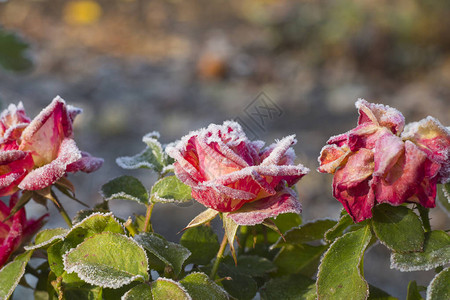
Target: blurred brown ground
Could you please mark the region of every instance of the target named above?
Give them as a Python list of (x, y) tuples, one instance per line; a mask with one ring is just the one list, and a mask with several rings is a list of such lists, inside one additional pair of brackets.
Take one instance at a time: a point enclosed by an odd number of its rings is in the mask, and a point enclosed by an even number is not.
[[(114, 163), (115, 157), (135, 154), (145, 146), (139, 141), (145, 133), (155, 130), (160, 132), (164, 143), (168, 143), (197, 128), (229, 119), (240, 118), (261, 139), (270, 144), (276, 138), (295, 133), (299, 141), (295, 148), (299, 161), (312, 170), (298, 185), (306, 220), (338, 216), (341, 205), (331, 197), (331, 176), (316, 173), (317, 156), (329, 136), (344, 132), (354, 127), (358, 116), (353, 104), (358, 97), (396, 107), (405, 115), (407, 122), (417, 121), (429, 115), (436, 117), (445, 125), (450, 125), (450, 2), (402, 0), (396, 1), (290, 1), (260, 0), (202, 1), (88, 0), (80, 1), (14, 0), (0, 4), (0, 25), (20, 33), (32, 44), (30, 53), (34, 59), (35, 68), (27, 74), (16, 74), (0, 71), (0, 100), (4, 103), (23, 101), (29, 115), (34, 116), (58, 94), (70, 104), (84, 108), (84, 113), (77, 122), (76, 139), (80, 148), (105, 159), (105, 164), (100, 171), (90, 175), (78, 174), (71, 176), (77, 188), (79, 199), (92, 204), (100, 200), (98, 190), (107, 180), (124, 173), (137, 176), (150, 186), (155, 179), (148, 170), (123, 171)], [(419, 278), (419, 284), (427, 285), (434, 272), (401, 273), (389, 269), (389, 255), (383, 246), (377, 245), (367, 254), (365, 273), (370, 282), (398, 297), (405, 298), (408, 280)], [(197, 204), (189, 207), (157, 206), (155, 214), (155, 229), (175, 241), (179, 238), (176, 234), (202, 207)], [(281, 109), (281, 116), (273, 117), (260, 129), (245, 112), (262, 91)], [(142, 212), (142, 208), (117, 201), (111, 206), (119, 216), (126, 217), (135, 212)], [(432, 223), (435, 228), (449, 228), (448, 217), (438, 208), (433, 210)], [(72, 215), (82, 207), (67, 200)], [(39, 215), (43, 208), (33, 206), (29, 213)], [(48, 226), (59, 224), (59, 218), (53, 210), (54, 219)]]

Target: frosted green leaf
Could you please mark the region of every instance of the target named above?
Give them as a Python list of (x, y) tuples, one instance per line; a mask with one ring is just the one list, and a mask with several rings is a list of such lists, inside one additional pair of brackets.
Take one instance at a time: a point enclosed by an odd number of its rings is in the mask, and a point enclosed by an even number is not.
[(446, 232), (437, 230), (425, 233), (424, 252), (402, 253), (391, 253), (391, 268), (400, 270), (404, 272), (409, 271), (430, 270), (437, 267), (450, 263), (450, 237)]
[(242, 273), (236, 268), (226, 264), (221, 263), (219, 267), (218, 274), (220, 278), (230, 277), (232, 280), (222, 280), (221, 283), (226, 291), (232, 296), (238, 299), (243, 300), (248, 300), (253, 299), (258, 289), (256, 281), (252, 277)]
[(350, 225), (354, 224), (351, 218), (348, 214), (344, 214), (339, 220), (338, 223), (327, 231), (326, 231), (324, 236), (326, 241), (330, 243), (334, 241), (338, 237), (342, 236), (345, 231)]
[(11, 262), (7, 264), (0, 269), (0, 299), (8, 299), (14, 291), (20, 280), (24, 274), (26, 266), (31, 256), (33, 251), (28, 251), (18, 256)]
[(292, 275), (279, 278), (274, 278), (270, 280), (263, 285), (260, 290), (261, 298), (262, 300), (283, 299), (291, 299), (316, 300), (316, 291), (315, 282), (309, 278), (301, 275)]
[(227, 217), (227, 213), (223, 213), (223, 225), (230, 249), (231, 253), (235, 259), (236, 260), (234, 248), (234, 240), (236, 236), (237, 230), (239, 226), (233, 219)]
[(393, 251), (400, 252), (413, 252), (422, 250), (425, 237), (421, 222), (418, 216), (409, 208), (402, 206), (392, 206), (388, 204), (381, 204), (373, 207), (373, 216), (372, 221), (373, 229), (380, 242)]
[(196, 227), (190, 228), (185, 231), (180, 240), (180, 244), (190, 250), (191, 254), (186, 263), (192, 263), (200, 265), (207, 265), (216, 255), (219, 249), (219, 244), (217, 235), (210, 226), (198, 226)]
[(183, 286), (179, 283), (170, 279), (164, 278), (159, 278), (151, 284), (151, 289), (152, 295), (154, 300), (191, 300), (191, 297)]
[(137, 178), (130, 176), (125, 175), (116, 178), (103, 185), (101, 189), (101, 193), (105, 200), (108, 201), (115, 199), (123, 199), (128, 200), (135, 201), (141, 204), (147, 205), (148, 203), (149, 195), (147, 190), (141, 182)]
[(300, 244), (317, 240), (323, 239), (325, 232), (337, 224), (337, 221), (324, 219), (326, 220), (318, 220), (308, 223), (306, 223), (296, 228), (287, 231), (284, 235), (284, 239), (280, 238), (272, 247), (275, 248), (283, 246), (287, 244)]
[(63, 255), (64, 268), (67, 273), (75, 272), (82, 279), (88, 283), (102, 287), (117, 288), (136, 280), (148, 280), (148, 263), (146, 254), (143, 248), (132, 239), (120, 234), (108, 232), (104, 232), (93, 236), (85, 240), (75, 248)]
[(124, 300), (153, 300), (152, 295), (151, 288), (149, 285), (145, 284), (139, 284), (131, 289), (123, 295), (121, 299)]
[(437, 202), (440, 207), (444, 210), (449, 217), (450, 215), (450, 183), (446, 183), (441, 185), (442, 188), (440, 190), (439, 185), (437, 190), (438, 192), (438, 197)]
[(274, 263), (267, 258), (254, 255), (239, 255), (237, 258), (237, 265), (231, 257), (227, 256), (222, 262), (227, 264), (229, 268), (234, 269), (238, 272), (252, 277), (261, 277), (268, 273), (273, 272), (277, 269)]
[(284, 275), (295, 274), (300, 273), (304, 275), (311, 276), (317, 271), (317, 267), (319, 263), (321, 257), (324, 251), (328, 248), (326, 245), (322, 245), (314, 246), (306, 244), (300, 244), (298, 245), (287, 245), (282, 248), (274, 258), (274, 262), (278, 269), (277, 274), (280, 275)]
[(156, 132), (152, 132), (143, 137), (143, 141), (148, 145), (143, 151), (136, 155), (132, 156), (120, 157), (116, 159), (116, 163), (123, 169), (133, 169), (144, 168), (151, 169), (159, 173), (161, 173), (163, 169), (169, 162), (163, 150), (161, 145), (158, 140), (159, 136)]
[(450, 268), (447, 268), (442, 271), (436, 275), (430, 283), (427, 289), (427, 300), (433, 300), (450, 299)]
[(64, 238), (68, 231), (68, 229), (60, 228), (55, 228), (51, 229), (46, 229), (39, 232), (36, 236), (34, 245), (26, 246), (25, 245), (25, 250), (29, 250), (47, 247), (57, 240), (61, 240)]
[(180, 181), (175, 175), (165, 177), (157, 181), (152, 188), (151, 193), (153, 202), (186, 202), (192, 200), (191, 192), (191, 188)]
[(372, 236), (369, 225), (354, 231), (350, 232), (336, 239), (324, 255), (320, 264), (318, 273), (317, 286), (318, 299), (367, 299), (369, 292), (369, 287), (362, 274), (362, 263), (365, 250), (370, 241)]
[(171, 267), (177, 276), (181, 271), (183, 264), (186, 260), (191, 254), (189, 250), (181, 245), (166, 240), (162, 237), (156, 234), (152, 233), (143, 233), (136, 236), (135, 237), (136, 242), (143, 246), (144, 248), (163, 262), (167, 265)]
[(186, 227), (187, 228), (189, 228), (201, 225), (210, 221), (216, 217), (219, 213), (218, 211), (208, 208), (208, 209), (204, 211), (198, 215), (192, 220), (190, 222)]
[(180, 281), (181, 285), (185, 288), (191, 297), (196, 300), (207, 300), (211, 299), (220, 300), (225, 300), (229, 299), (227, 293), (206, 275), (205, 273), (195, 272), (188, 275)]

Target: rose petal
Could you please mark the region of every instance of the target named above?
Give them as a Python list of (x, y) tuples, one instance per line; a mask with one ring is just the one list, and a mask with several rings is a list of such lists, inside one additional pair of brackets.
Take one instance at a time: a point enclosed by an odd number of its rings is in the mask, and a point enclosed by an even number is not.
[(66, 171), (69, 172), (74, 172), (81, 171), (86, 173), (90, 173), (95, 171), (99, 169), (102, 165), (104, 161), (102, 158), (92, 157), (89, 153), (82, 151), (81, 152), (82, 158), (77, 161), (73, 163), (68, 165)]
[(341, 168), (336, 171), (334, 179), (334, 185), (342, 189), (349, 188), (355, 186), (369, 178), (372, 174), (374, 169), (374, 161), (373, 163), (374, 156), (373, 152), (370, 150), (362, 148), (357, 152), (349, 156), (347, 163)]
[(360, 116), (359, 117), (358, 124), (369, 123), (373, 123), (387, 128), (395, 134), (399, 134), (403, 129), (405, 122), (404, 116), (396, 109), (390, 107), (386, 105), (370, 103), (363, 99), (358, 99), (358, 101), (354, 104), (359, 111)]
[(19, 210), (12, 218), (12, 222), (8, 234), (0, 246), (0, 267), (4, 265), (7, 261), (11, 254), (19, 247), (21, 240), (23, 229), (23, 222), (22, 213), (18, 213), (24, 210)]
[(36, 166), (41, 166), (51, 162), (58, 154), (60, 145), (63, 139), (72, 135), (72, 123), (68, 114), (64, 100), (59, 97), (56, 97), (49, 106), (48, 106), (35, 118), (31, 122), (23, 132), (22, 137), (22, 142), (19, 149), (25, 151), (31, 151)]
[(376, 176), (375, 175), (372, 187), (374, 188), (377, 202), (382, 203), (389, 203), (393, 205), (399, 205), (405, 202), (417, 192), (425, 175), (425, 170), (427, 157), (426, 154), (410, 141), (405, 141), (405, 153), (404, 158), (400, 159), (396, 163), (384, 177)]
[(50, 163), (34, 170), (29, 173), (22, 181), (19, 185), (19, 188), (26, 190), (39, 190), (44, 188), (54, 183), (66, 173), (67, 166), (77, 161), (81, 158), (81, 154), (79, 150), (76, 145), (74, 139), (66, 138), (62, 141), (57, 158)]
[(17, 150), (13, 150), (9, 151), (0, 151), (0, 196), (4, 196), (9, 195), (13, 193), (18, 190), (18, 185), (28, 172), (32, 170), (34, 163), (30, 153), (25, 152)]
[(290, 147), (296, 144), (297, 140), (295, 139), (295, 135), (291, 135), (284, 138), (272, 147), (270, 153), (266, 153), (265, 156), (266, 156), (262, 161), (260, 165), (262, 166), (273, 165), (284, 165), (288, 164), (287, 162), (292, 164), (294, 159), (295, 155)]
[(450, 130), (442, 125), (437, 119), (430, 116), (420, 121), (408, 124), (405, 128), (405, 130), (402, 134), (402, 138), (413, 142), (433, 160), (441, 164), (441, 169), (438, 176), (438, 183), (445, 183), (450, 181)]
[(338, 167), (345, 163), (346, 159), (351, 152), (348, 146), (344, 145), (339, 147), (333, 144), (331, 145), (327, 145), (322, 148), (320, 155), (318, 159), (320, 164), (318, 171), (324, 173), (334, 173)]
[(246, 204), (238, 210), (230, 213), (227, 216), (235, 221), (239, 225), (250, 226), (262, 223), (265, 219), (275, 217), (280, 214), (289, 213), (301, 213), (301, 205), (298, 199), (298, 197), (292, 189), (286, 188), (274, 195), (257, 201), (251, 202)]
[(398, 160), (404, 152), (404, 144), (402, 140), (398, 137), (392, 134), (388, 133), (378, 139), (375, 145), (374, 161), (375, 163), (374, 176), (384, 176)]

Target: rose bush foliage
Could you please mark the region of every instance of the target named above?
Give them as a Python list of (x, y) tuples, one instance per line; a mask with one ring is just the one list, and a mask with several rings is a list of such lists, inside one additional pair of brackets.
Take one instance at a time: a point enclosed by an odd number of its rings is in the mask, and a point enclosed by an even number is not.
[[(435, 206), (438, 186), (443, 188), (440, 201), (444, 210), (449, 206), (449, 130), (432, 117), (406, 125), (402, 114), (394, 108), (361, 100), (355, 102), (360, 114), (357, 127), (344, 134), (331, 138), (321, 152), (319, 172), (333, 173), (333, 195), (345, 206), (338, 220), (323, 219), (302, 223), (300, 199), (295, 191), (297, 182), (310, 171), (297, 162), (293, 148), (296, 142), (295, 135), (288, 136), (266, 147), (263, 142), (249, 140), (238, 123), (229, 121), (191, 132), (180, 140), (165, 146), (159, 142), (159, 134), (153, 132), (144, 136), (145, 149), (137, 155), (117, 158), (117, 164), (127, 170), (141, 168), (154, 171), (159, 179), (149, 188), (138, 179), (128, 175), (116, 177), (101, 187), (103, 202), (90, 209), (80, 211), (71, 221), (51, 187), (55, 187), (74, 200), (73, 187), (66, 178), (68, 172), (97, 170), (103, 161), (78, 150), (73, 139), (73, 120), (81, 111), (68, 105), (58, 97), (33, 120), (27, 118), (22, 104), (9, 106), (0, 116), (0, 195), (12, 195), (7, 206), (0, 201), (0, 299), (9, 299), (18, 284), (33, 288), (35, 299), (252, 299), (396, 299), (367, 282), (364, 277), (364, 255), (377, 240), (391, 251), (391, 267), (400, 271), (435, 270), (437, 274), (426, 289), (412, 280), (407, 289), (407, 299), (421, 299), (427, 288), (427, 299), (447, 299), (450, 294), (448, 280), (450, 257), (450, 236), (444, 230), (432, 230), (427, 209)], [(163, 203), (189, 203), (192, 198), (208, 208), (187, 225), (178, 243), (169, 241), (155, 232), (151, 223), (154, 206)], [(31, 198), (44, 205), (48, 198), (55, 204), (69, 227), (45, 229), (36, 234), (34, 243), (21, 247), (42, 224), (47, 215), (37, 220), (26, 220), (24, 206)], [(109, 202), (118, 199), (132, 201), (146, 207), (145, 215), (137, 213), (125, 220), (115, 217), (109, 209)], [(210, 222), (218, 216), (223, 220), (224, 233), (216, 234)], [(38, 278), (35, 285), (26, 282), (30, 275)], [(222, 244), (217, 238), (223, 234)]]

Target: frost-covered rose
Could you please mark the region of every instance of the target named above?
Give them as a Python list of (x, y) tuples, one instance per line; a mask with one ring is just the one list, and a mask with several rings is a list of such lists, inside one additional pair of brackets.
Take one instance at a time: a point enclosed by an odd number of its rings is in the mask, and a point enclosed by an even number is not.
[(22, 244), (30, 239), (42, 226), (44, 222), (44, 218), (47, 217), (47, 214), (36, 220), (31, 219), (27, 221), (26, 216), (25, 208), (23, 208), (18, 211), (9, 219), (5, 221), (5, 220), (10, 214), (11, 210), (18, 200), (18, 195), (14, 194), (10, 200), (9, 207), (0, 200), (0, 268), (5, 264), (12, 253)]
[(310, 170), (300, 165), (294, 165), (295, 154), (291, 146), (296, 143), (294, 136), (289, 136), (265, 148), (263, 141), (249, 141), (238, 122), (227, 121), (220, 125), (211, 124), (208, 128), (192, 132), (175, 144), (167, 147), (167, 153), (176, 160), (174, 166), (177, 177), (192, 188), (192, 197), (205, 206), (220, 212), (236, 212), (229, 215), (240, 225), (250, 225), (260, 223), (266, 218), (276, 216), (281, 213), (292, 212), (300, 213), (301, 207), (296, 195), (290, 187)]
[(346, 133), (330, 138), (326, 145), (322, 150), (319, 159), (320, 166), (318, 170), (324, 173), (334, 173), (333, 186), (333, 194), (342, 204), (354, 221), (359, 222), (373, 216), (371, 210), (377, 203), (389, 203), (396, 206), (406, 202), (414, 202), (430, 208), (435, 206), (436, 188), (436, 183), (443, 183), (449, 181), (449, 161), (450, 137), (449, 130), (440, 124), (435, 118), (429, 117), (419, 122), (410, 124), (405, 127), (404, 116), (397, 110), (388, 106), (370, 103), (360, 99), (355, 103), (359, 113), (358, 126)]
[(0, 196), (9, 195), (20, 189), (29, 190), (37, 190), (42, 189), (54, 183), (68, 172), (74, 172), (78, 171), (91, 172), (97, 170), (103, 163), (102, 159), (92, 157), (88, 154), (80, 151), (77, 147), (72, 135), (72, 123), (77, 114), (81, 113), (81, 110), (67, 105), (60, 97), (56, 97), (49, 106), (44, 109), (37, 117), (31, 120), (26, 116), (25, 111), (21, 102), (17, 106), (12, 104), (0, 114)]

